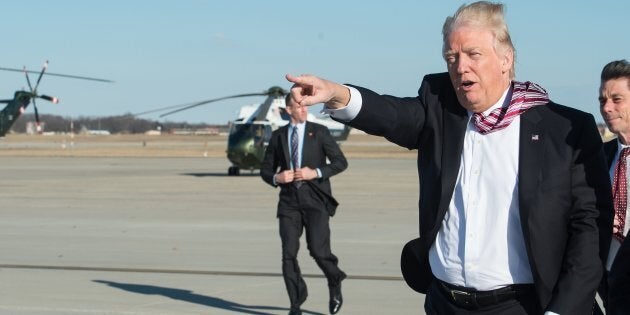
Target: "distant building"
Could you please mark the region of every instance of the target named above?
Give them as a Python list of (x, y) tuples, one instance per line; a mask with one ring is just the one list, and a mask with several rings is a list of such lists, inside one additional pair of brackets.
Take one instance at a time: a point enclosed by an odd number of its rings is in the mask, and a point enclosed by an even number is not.
[(157, 136), (161, 135), (161, 131), (159, 130), (149, 130), (144, 133), (146, 135)]
[(204, 128), (194, 129), (188, 128), (184, 129), (174, 128), (170, 130), (171, 135), (172, 134), (179, 135), (217, 135), (219, 134), (219, 130), (218, 128), (214, 128), (208, 127), (210, 128)]
[(107, 130), (87, 130), (83, 133), (90, 135), (111, 135), (111, 133)]
[(26, 134), (32, 135), (33, 134), (37, 134), (44, 131), (45, 129), (45, 122), (40, 122), (40, 129), (38, 132), (36, 122), (30, 121), (29, 120), (26, 124), (25, 129)]

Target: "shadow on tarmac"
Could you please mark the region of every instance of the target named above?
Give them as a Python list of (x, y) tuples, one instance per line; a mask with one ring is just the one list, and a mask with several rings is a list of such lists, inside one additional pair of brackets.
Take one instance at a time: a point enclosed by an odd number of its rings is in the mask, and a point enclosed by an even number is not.
[[(162, 295), (177, 300), (204, 305), (225, 310), (248, 314), (261, 315), (273, 315), (273, 313), (268, 313), (263, 311), (281, 311), (288, 312), (289, 308), (253, 305), (245, 305), (225, 300), (220, 298), (196, 294), (189, 290), (177, 289), (172, 288), (148, 285), (124, 283), (115, 282), (103, 280), (93, 280), (93, 282), (100, 283), (123, 290), (136, 293), (151, 295)], [(321, 313), (313, 312), (302, 310), (303, 314), (325, 315)]]
[(248, 173), (242, 172), (240, 175), (236, 176), (232, 175), (228, 175), (226, 171), (222, 173), (183, 173), (179, 175), (182, 175), (198, 177), (260, 177), (260, 173)]

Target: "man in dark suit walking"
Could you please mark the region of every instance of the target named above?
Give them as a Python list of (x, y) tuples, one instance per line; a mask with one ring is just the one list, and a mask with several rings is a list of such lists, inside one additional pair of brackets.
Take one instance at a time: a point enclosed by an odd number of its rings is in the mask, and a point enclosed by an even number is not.
[(625, 60), (619, 60), (608, 63), (603, 69), (601, 75), (601, 84), (599, 98), (601, 114), (609, 130), (615, 134), (617, 138), (604, 144), (604, 149), (607, 159), (613, 194), (615, 213), (612, 231), (607, 231), (613, 235), (606, 263), (606, 274), (600, 291), (607, 313), (613, 315), (630, 313), (630, 241), (625, 240), (630, 229), (630, 211), (628, 211), (628, 156), (630, 152), (630, 64)]
[(338, 258), (331, 252), (329, 218), (334, 215), (338, 203), (332, 196), (329, 178), (347, 169), (347, 162), (341, 150), (326, 127), (315, 123), (307, 122), (307, 107), (299, 105), (287, 95), (286, 102), (286, 109), (291, 118), (291, 123), (273, 132), (263, 160), (260, 174), (263, 180), (274, 187), (280, 187), (277, 215), (282, 246), (282, 271), (291, 305), (290, 315), (301, 314), (300, 306), (307, 299), (307, 288), (299, 268), (297, 257), (302, 231), (305, 230), (308, 250), (327, 278), (330, 296), (329, 309), (332, 314), (337, 314), (342, 304), (341, 282), (347, 276), (338, 266)]
[(607, 232), (600, 235), (598, 224), (607, 230), (612, 223), (612, 206), (602, 142), (592, 115), (551, 102), (545, 89), (535, 83), (514, 81), (514, 50), (503, 15), (502, 4), (481, 1), (460, 7), (454, 15), (446, 19), (443, 28), (443, 55), (449, 72), (425, 75), (417, 97), (402, 98), (378, 94), (365, 88), (343, 85), (308, 75), (286, 77), (293, 84), (291, 97), (301, 105), (324, 103), (332, 118), (410, 149), (418, 149), (420, 237), (405, 246), (401, 260), (403, 275), (413, 289), (426, 294), (425, 307), (426, 314), (591, 314), (595, 292), (602, 275), (600, 244), (610, 243)]

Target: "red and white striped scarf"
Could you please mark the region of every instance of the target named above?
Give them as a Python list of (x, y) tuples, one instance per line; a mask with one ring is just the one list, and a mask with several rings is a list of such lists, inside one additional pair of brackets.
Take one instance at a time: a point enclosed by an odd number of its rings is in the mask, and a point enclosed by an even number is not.
[(473, 121), (478, 130), (481, 134), (485, 134), (506, 128), (513, 120), (517, 116), (524, 112), (528, 109), (540, 105), (544, 105), (548, 103), (549, 99), (547, 91), (539, 85), (530, 81), (522, 82), (512, 81), (512, 97), (510, 103), (507, 107), (500, 107), (495, 109), (485, 117), (482, 113), (473, 113)]

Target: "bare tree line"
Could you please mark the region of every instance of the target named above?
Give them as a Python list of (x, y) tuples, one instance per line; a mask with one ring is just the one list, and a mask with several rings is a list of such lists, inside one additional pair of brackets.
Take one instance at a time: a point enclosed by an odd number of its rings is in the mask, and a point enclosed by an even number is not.
[[(44, 132), (64, 133), (68, 133), (72, 132), (77, 133), (87, 130), (105, 130), (113, 134), (132, 134), (145, 133), (151, 130), (160, 130), (164, 132), (179, 129), (199, 130), (201, 129), (214, 128), (220, 131), (226, 131), (229, 126), (223, 125), (199, 124), (192, 124), (185, 122), (161, 122), (138, 118), (130, 114), (117, 116), (97, 117), (86, 117), (80, 116), (76, 118), (45, 114), (41, 114), (40, 117)], [(18, 133), (27, 133), (27, 124), (35, 122), (34, 114), (29, 113), (21, 116), (14, 124), (11, 129), (11, 132)]]

